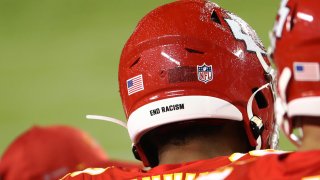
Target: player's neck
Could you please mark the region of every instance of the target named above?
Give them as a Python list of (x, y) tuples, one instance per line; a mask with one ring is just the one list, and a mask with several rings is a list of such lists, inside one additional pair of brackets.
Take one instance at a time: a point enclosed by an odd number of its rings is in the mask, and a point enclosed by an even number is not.
[(228, 156), (235, 152), (248, 152), (251, 148), (248, 141), (246, 134), (241, 122), (232, 121), (230, 122), (217, 125), (205, 124), (197, 124), (186, 126), (181, 129), (176, 131), (176, 133), (172, 132), (172, 137), (169, 137), (169, 140), (163, 142), (157, 145), (159, 164), (177, 164), (194, 161), (200, 160), (209, 159), (220, 156)]
[(319, 144), (320, 136), (320, 118), (318, 117), (304, 117), (302, 120), (302, 127), (304, 135), (303, 134), (302, 145), (298, 150), (300, 151), (315, 150), (320, 150), (320, 142)]
[(227, 146), (224, 146), (223, 144), (208, 142), (201, 140), (193, 140), (186, 144), (181, 146), (171, 145), (164, 146), (161, 152), (159, 152), (159, 164), (176, 164), (200, 160), (213, 158), (213, 157), (229, 155), (233, 153), (233, 150)]

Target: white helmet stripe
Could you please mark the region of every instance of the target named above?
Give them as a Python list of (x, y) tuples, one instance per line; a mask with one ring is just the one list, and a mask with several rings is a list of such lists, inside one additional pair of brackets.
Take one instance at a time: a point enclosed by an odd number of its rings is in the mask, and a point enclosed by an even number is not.
[(140, 137), (146, 132), (158, 126), (170, 123), (198, 119), (211, 118), (226, 119), (240, 121), (244, 120), (242, 114), (239, 109), (229, 102), (222, 99), (217, 98), (208, 96), (180, 96), (161, 100), (150, 103), (143, 106), (139, 108), (132, 112), (128, 119), (128, 129), (131, 140), (135, 143), (139, 141)]

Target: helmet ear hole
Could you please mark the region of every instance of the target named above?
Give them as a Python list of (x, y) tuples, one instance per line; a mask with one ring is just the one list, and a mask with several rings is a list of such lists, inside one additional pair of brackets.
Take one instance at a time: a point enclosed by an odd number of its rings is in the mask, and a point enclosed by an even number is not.
[(221, 22), (216, 12), (214, 11), (213, 11), (210, 18), (213, 22), (215, 22), (219, 24), (221, 24)]
[(294, 7), (292, 11), (293, 12), (291, 16), (288, 17), (290, 18), (288, 24), (289, 22), (288, 26), (288, 30), (289, 32), (292, 31), (295, 25), (297, 18), (296, 20), (297, 12), (296, 7)]
[(139, 60), (140, 62), (141, 57), (137, 58), (130, 66), (130, 68), (134, 67), (137, 63), (138, 65)]
[[(268, 103), (263, 93), (261, 92), (263, 91), (261, 91), (257, 92), (257, 93), (254, 98), (255, 98), (255, 100), (259, 108), (259, 109), (263, 109), (267, 107), (268, 107)], [(252, 89), (252, 93), (253, 93), (259, 89), (256, 87)]]
[(190, 53), (204, 54), (204, 52), (197, 50), (189, 48), (186, 48), (184, 49)]

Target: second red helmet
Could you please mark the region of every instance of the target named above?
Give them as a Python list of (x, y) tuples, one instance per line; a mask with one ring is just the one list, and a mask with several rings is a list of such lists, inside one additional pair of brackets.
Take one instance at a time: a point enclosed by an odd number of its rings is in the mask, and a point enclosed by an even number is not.
[(300, 143), (300, 139), (293, 134), (293, 130), (296, 125), (292, 118), (302, 116), (309, 116), (320, 117), (320, 53), (319, 49), (320, 29), (320, 5), (318, 0), (310, 0), (306, 1), (302, 0), (283, 0), (280, 7), (274, 29), (272, 39), (272, 55), (278, 68), (279, 75), (278, 88), (281, 99), (283, 110), (278, 110), (279, 118), (283, 118), (283, 123), (282, 123), (285, 134), (298, 145)]

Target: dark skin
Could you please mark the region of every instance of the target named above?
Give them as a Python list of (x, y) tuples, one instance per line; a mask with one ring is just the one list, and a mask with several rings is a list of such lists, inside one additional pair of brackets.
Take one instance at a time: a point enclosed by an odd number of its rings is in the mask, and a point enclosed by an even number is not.
[(295, 119), (299, 121), (300, 121), (303, 132), (302, 144), (299, 148), (298, 146), (298, 151), (318, 150), (320, 149), (320, 117), (314, 117), (308, 116), (310, 117), (299, 117)]
[(158, 157), (159, 165), (164, 164), (178, 164), (186, 162), (208, 159), (220, 156), (228, 156), (235, 152), (241, 152), (245, 153), (253, 149), (249, 144), (243, 125), (243, 122), (228, 120), (215, 120), (213, 124), (204, 123), (200, 123), (196, 119), (195, 121), (187, 123), (167, 125), (163, 127), (158, 127), (156, 131), (150, 134), (149, 144), (152, 143), (156, 148)]

